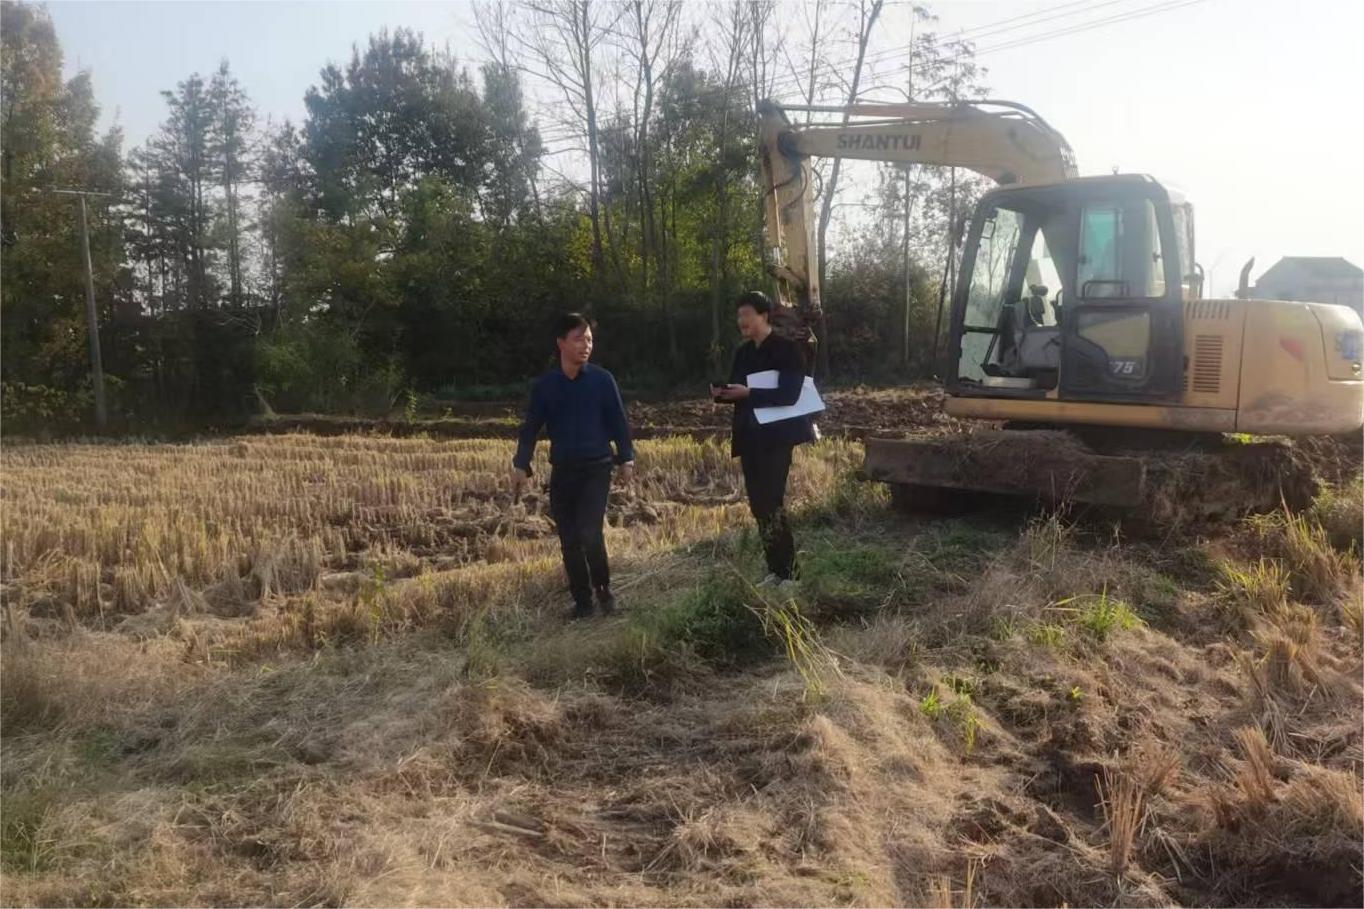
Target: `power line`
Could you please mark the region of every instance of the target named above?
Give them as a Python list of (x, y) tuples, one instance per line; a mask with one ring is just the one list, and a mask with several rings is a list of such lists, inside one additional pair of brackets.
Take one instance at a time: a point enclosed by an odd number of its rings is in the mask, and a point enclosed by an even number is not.
[(1049, 34), (1038, 36), (1034, 39), (1023, 41), (1008, 42), (978, 50), (977, 55), (1005, 50), (1079, 33), (1096, 28), (1170, 11), (1204, 2), (1206, 0), (1170, 0), (1172, 1), (1089, 23), (1080, 24)]
[[(983, 48), (968, 50), (939, 61), (929, 61), (909, 66), (909, 72), (921, 72), (938, 65), (946, 66), (1000, 51), (1013, 49), (1110, 25), (1146, 17), (1197, 4), (1205, 0), (1163, 0), (1153, 5), (1120, 12), (1084, 22), (1073, 23), (1032, 35), (1025, 35)], [(1104, 2), (1073, 10), (1077, 3), (1071, 2), (969, 29), (959, 30), (955, 35), (997, 36), (1012, 31), (1031, 28), (1042, 23), (1089, 13), (1130, 0), (1106, 0)], [(580, 132), (571, 126), (541, 131), (542, 142), (553, 143), (580, 136)], [(793, 74), (771, 82), (773, 94), (787, 88), (798, 88), (806, 77), (801, 74)], [(910, 45), (875, 52), (863, 61), (873, 65), (910, 50)], [(697, 97), (713, 97), (728, 91), (742, 90), (737, 87), (716, 87), (697, 93)], [(853, 65), (853, 60), (841, 62), (825, 62), (825, 71), (835, 71)], [(1006, 28), (999, 28), (1007, 23), (1016, 23)], [(963, 39), (954, 37), (954, 43)], [(1070, 12), (1057, 12), (1065, 8)], [(1054, 14), (1038, 18), (1047, 13)]]
[[(1054, 11), (1079, 5), (1074, 2), (1052, 7), (1021, 16), (999, 21), (970, 29), (961, 29), (940, 43), (949, 45), (970, 42), (1022, 29), (1029, 29), (1047, 22), (1093, 12), (1106, 7), (1133, 2), (1135, 0), (1106, 0), (1098, 3), (1065, 12)], [(872, 63), (879, 62), (910, 52), (912, 46), (908, 44), (878, 51), (868, 57)], [(1007, 23), (1033, 17), (1033, 21), (1024, 22), (1003, 28), (999, 27)], [(1049, 12), (1055, 13), (1048, 16), (1042, 15)]]
[[(1083, 13), (1131, 0), (1106, 0), (1095, 5), (1085, 6), (1088, 0), (1071, 0), (1051, 7), (968, 28), (960, 29), (953, 33), (952, 41), (973, 40), (977, 37), (1004, 33), (1022, 28), (1030, 28), (1043, 22)], [(873, 64), (909, 51), (910, 45), (875, 51), (864, 60), (864, 64)], [(803, 73), (794, 73), (772, 81), (773, 93), (780, 88), (799, 88), (806, 77)], [(579, 131), (572, 127), (561, 127), (556, 130), (548, 130), (541, 133), (542, 139), (555, 142), (580, 135)], [(836, 71), (854, 64), (855, 59), (841, 62), (824, 61), (820, 66), (827, 71)], [(735, 88), (716, 86), (699, 93), (698, 97), (714, 97)], [(544, 78), (541, 74), (522, 66), (518, 66), (522, 71)], [(959, 55), (943, 62), (949, 64), (966, 55)], [(920, 69), (934, 64), (921, 64)], [(1071, 12), (1057, 12), (1068, 8)], [(1010, 23), (1019, 23), (1005, 28)], [(1072, 9), (1078, 6), (1083, 9)]]

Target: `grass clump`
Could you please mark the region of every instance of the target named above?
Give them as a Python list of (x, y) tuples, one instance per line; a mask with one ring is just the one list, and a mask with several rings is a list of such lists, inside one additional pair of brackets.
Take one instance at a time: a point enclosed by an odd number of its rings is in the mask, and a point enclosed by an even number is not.
[(922, 697), (917, 705), (920, 713), (931, 722), (947, 722), (958, 732), (965, 752), (968, 756), (973, 752), (981, 723), (970, 692), (961, 691), (949, 702), (944, 700), (936, 687)]
[[(862, 478), (858, 469), (849, 467), (838, 471), (818, 493), (813, 503), (802, 510), (801, 517), (804, 522), (816, 524), (830, 524), (840, 520), (856, 520), (883, 512), (889, 501), (889, 489), (885, 484), (870, 482)], [(837, 449), (845, 447), (846, 443), (834, 441), (826, 441), (818, 444), (824, 447)]]
[(761, 614), (748, 606), (752, 587), (738, 573), (716, 571), (674, 600), (659, 608), (632, 614), (632, 620), (646, 639), (669, 651), (685, 651), (710, 665), (733, 666), (771, 656), (775, 650), (774, 643), (766, 632)]
[(944, 713), (946, 706), (940, 698), (936, 689), (927, 693), (919, 702), (919, 710), (928, 720), (937, 720)]
[(1145, 819), (1145, 787), (1131, 774), (1105, 768), (1101, 777), (1095, 783), (1109, 841), (1109, 868), (1116, 876), (1124, 875), (1130, 865)]
[(7, 736), (48, 727), (56, 723), (62, 715), (62, 703), (54, 693), (51, 679), (46, 676), (36, 657), (16, 646), (6, 646), (0, 654), (0, 725)]
[(45, 870), (52, 866), (57, 843), (48, 831), (48, 820), (54, 807), (53, 796), (44, 790), (20, 790), (5, 793), (3, 814), (0, 818), (0, 867), (9, 872), (22, 872), (33, 873)]
[(1307, 513), (1307, 517), (1316, 522), (1324, 530), (1331, 545), (1341, 552), (1364, 552), (1364, 475), (1351, 482), (1337, 487), (1325, 486), (1314, 500)]
[[(1124, 600), (1109, 595), (1106, 589), (1101, 594), (1094, 596), (1069, 598), (1060, 602), (1056, 606), (1071, 612), (1073, 624), (1091, 638), (1101, 643), (1107, 640), (1114, 632), (1132, 630), (1145, 624)], [(1078, 602), (1077, 606), (1071, 607), (1066, 604)]]
[(946, 714), (957, 728), (966, 754), (970, 755), (973, 751), (976, 743), (977, 733), (981, 724), (970, 694), (960, 694), (947, 709)]
[(1037, 622), (1028, 626), (1026, 636), (1029, 642), (1035, 645), (1054, 649), (1058, 649), (1064, 646), (1066, 638), (1066, 630), (1064, 626), (1051, 622)]
[(826, 692), (825, 677), (837, 673), (837, 665), (832, 654), (821, 642), (812, 623), (800, 611), (794, 598), (781, 601), (763, 601), (759, 607), (749, 607), (759, 616), (768, 639), (777, 643), (789, 662), (802, 678), (806, 699), (821, 699)]
[(842, 614), (871, 612), (884, 605), (895, 593), (902, 583), (900, 557), (890, 546), (865, 543), (853, 544), (825, 533), (813, 539), (800, 556), (802, 596), (815, 606)]
[(1010, 544), (1010, 536), (1001, 532), (980, 527), (968, 521), (955, 520), (942, 523), (916, 536), (903, 562), (900, 591), (908, 606), (924, 605), (942, 593), (961, 593), (969, 589), (973, 580), (984, 568), (993, 555)]
[(1218, 600), (1236, 619), (1239, 626), (1249, 626), (1258, 617), (1273, 613), (1287, 604), (1290, 590), (1290, 575), (1280, 562), (1263, 558), (1250, 566), (1226, 560), (1218, 564), (1219, 579), (1216, 585)]
[(1247, 520), (1254, 543), (1283, 562), (1288, 572), (1291, 591), (1298, 599), (1315, 604), (1328, 604), (1357, 591), (1360, 567), (1358, 557), (1352, 553), (1343, 553), (1333, 547), (1323, 526), (1308, 514), (1296, 514), (1286, 509), (1268, 514), (1253, 516)]

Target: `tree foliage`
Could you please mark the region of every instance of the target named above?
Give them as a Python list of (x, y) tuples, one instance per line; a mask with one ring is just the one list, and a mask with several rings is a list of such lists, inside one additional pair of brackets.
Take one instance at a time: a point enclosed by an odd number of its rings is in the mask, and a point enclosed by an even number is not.
[[(790, 77), (815, 94), (819, 32), (838, 23), (818, 2), (808, 51), (786, 47), (780, 6), (767, 0), (732, 0), (692, 10), (674, 0), (532, 0), (476, 7), (486, 61), (477, 66), (436, 49), (407, 28), (367, 36), (345, 63), (322, 66), (299, 123), (263, 121), (226, 60), (163, 91), (166, 116), (154, 135), (124, 156), (118, 130), (98, 137), (90, 72), (63, 83), (58, 38), (41, 6), (4, 0), (0, 149), (3, 153), (3, 371), (6, 418), (50, 426), (77, 423), (90, 394), (76, 206), (44, 190), (61, 186), (111, 192), (112, 203), (91, 205), (92, 248), (105, 364), (124, 425), (197, 425), (238, 419), (267, 401), (278, 410), (385, 411), (410, 392), (454, 398), (478, 386), (517, 383), (548, 360), (544, 327), (555, 310), (584, 309), (599, 319), (600, 358), (635, 388), (664, 388), (711, 373), (733, 343), (728, 304), (741, 290), (768, 286), (761, 263), (761, 198), (756, 181), (755, 104)], [(830, 362), (836, 376), (909, 376), (932, 372), (929, 355), (902, 356), (898, 340), (907, 318), (915, 333), (931, 331), (949, 208), (970, 205), (970, 184), (927, 169), (886, 168), (873, 201), (878, 210), (829, 261)], [(961, 97), (979, 75), (924, 30), (915, 37), (917, 97)], [(908, 207), (920, 215), (911, 244), (900, 224)], [(559, 104), (535, 114), (531, 85)], [(574, 176), (573, 155), (585, 155), (586, 180)], [(864, 53), (874, 12), (856, 36)]]

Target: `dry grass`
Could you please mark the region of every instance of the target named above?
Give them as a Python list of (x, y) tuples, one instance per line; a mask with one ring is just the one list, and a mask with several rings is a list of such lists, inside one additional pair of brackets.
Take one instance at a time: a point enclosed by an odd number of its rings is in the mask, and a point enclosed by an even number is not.
[(1221, 599), (1236, 618), (1240, 626), (1249, 627), (1260, 617), (1274, 612), (1288, 604), (1290, 579), (1288, 572), (1279, 561), (1261, 559), (1252, 565), (1243, 565), (1233, 562), (1219, 562), (1218, 592)]
[(1241, 760), (1236, 770), (1235, 781), (1245, 799), (1245, 803), (1252, 811), (1264, 811), (1275, 799), (1274, 759), (1267, 738), (1259, 727), (1243, 727), (1235, 731), (1234, 738), (1241, 752)]
[[(12, 595), (37, 604), (69, 602), (81, 618), (137, 611), (166, 596), (178, 578), (198, 590), (232, 576), (244, 581), (252, 598), (266, 598), (312, 587), (322, 571), (358, 571), (392, 578), (480, 562), (492, 549), (495, 560), (524, 561), (556, 551), (545, 496), (539, 490), (514, 504), (504, 487), (506, 444), (473, 440), (442, 442), (372, 438), (321, 439), (305, 436), (279, 436), (183, 445), (10, 445), (3, 451), (3, 578)], [(643, 443), (641, 476), (634, 491), (618, 497), (611, 518), (617, 545), (669, 545), (723, 528), (743, 516), (737, 467), (718, 444), (679, 439)], [(847, 446), (829, 442), (818, 457), (799, 459), (793, 485), (799, 493), (817, 493), (834, 482), (849, 460)]]
[(1327, 487), (1312, 504), (1309, 514), (1326, 532), (1331, 544), (1341, 551), (1353, 551), (1358, 555), (1364, 548), (1364, 478), (1357, 478), (1352, 482), (1346, 483), (1337, 488)]
[[(1358, 689), (1342, 682), (1357, 661), (1331, 610), (1300, 606), (1304, 569), (1276, 546), (1259, 555), (1285, 567), (1289, 585), (1205, 581), (1172, 591), (1171, 553), (1135, 548), (1051, 516), (1022, 527), (978, 518), (906, 522), (887, 512), (884, 490), (848, 482), (860, 449), (837, 441), (801, 451), (792, 484), (808, 580), (800, 593), (779, 599), (750, 585), (760, 566), (734, 464), (721, 446), (678, 439), (642, 443), (640, 488), (614, 493), (608, 537), (622, 609), (613, 619), (567, 625), (555, 543), (539, 493), (515, 504), (499, 489), (507, 446), (497, 442), (285, 436), (179, 446), (20, 446), (3, 451), (4, 623), (0, 633), (4, 900), (7, 904), (706, 905), (1100, 905), (1196, 902), (1336, 900), (1355, 878), (1345, 848), (1360, 839)], [(1248, 622), (1234, 640), (1197, 614), (1241, 597)], [(1250, 876), (1295, 862), (1313, 870), (1311, 891), (1293, 875)], [(1093, 777), (1107, 765), (1097, 806)]]
[(1350, 551), (1343, 552), (1333, 547), (1327, 532), (1311, 514), (1282, 511), (1255, 516), (1247, 521), (1256, 547), (1259, 551), (1281, 559), (1287, 570), (1292, 590), (1299, 600), (1312, 604), (1332, 604), (1343, 598), (1357, 595), (1359, 590), (1360, 564), (1358, 554)]
[(1145, 821), (1145, 788), (1142, 782), (1130, 774), (1105, 768), (1102, 777), (1095, 782), (1107, 834), (1109, 862), (1109, 868), (1116, 875), (1121, 876), (1127, 873)]
[(1180, 771), (1181, 757), (1178, 749), (1172, 744), (1151, 739), (1142, 743), (1129, 753), (1125, 774), (1138, 782), (1145, 797), (1149, 798), (1162, 794), (1174, 783)]
[(975, 890), (975, 881), (978, 868), (977, 862), (968, 859), (960, 889), (949, 875), (938, 875), (931, 879), (919, 904), (926, 909), (973, 909), (979, 904)]

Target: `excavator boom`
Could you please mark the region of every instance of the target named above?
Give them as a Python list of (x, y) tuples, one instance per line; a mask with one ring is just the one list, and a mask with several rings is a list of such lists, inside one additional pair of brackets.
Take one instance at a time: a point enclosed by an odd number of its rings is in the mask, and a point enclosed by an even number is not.
[[(1002, 184), (1055, 182), (1078, 176), (1073, 153), (1063, 136), (1027, 107), (1010, 102), (985, 100), (951, 105), (927, 103), (863, 104), (837, 108), (820, 107), (784, 108), (769, 100), (759, 107), (762, 178), (766, 201), (767, 267), (777, 282), (780, 302), (793, 308), (800, 325), (788, 327), (789, 332), (805, 338), (821, 314), (812, 218), (809, 212), (810, 156), (957, 166), (976, 171)], [(843, 124), (792, 126), (785, 110), (841, 114)]]

